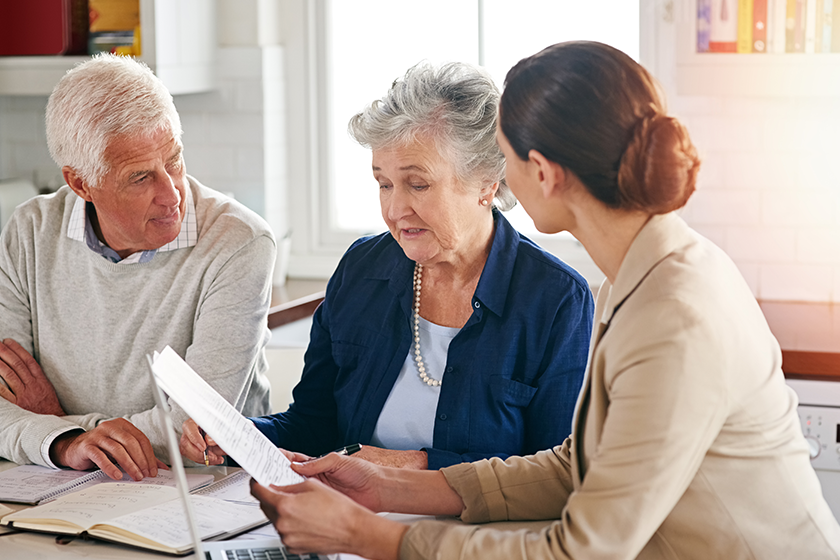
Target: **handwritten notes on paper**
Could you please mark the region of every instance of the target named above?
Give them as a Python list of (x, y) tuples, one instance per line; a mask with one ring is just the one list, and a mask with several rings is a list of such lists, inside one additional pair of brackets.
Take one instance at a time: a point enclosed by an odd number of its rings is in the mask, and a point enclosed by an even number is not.
[(283, 486), (303, 481), (303, 477), (291, 470), (289, 460), (247, 419), (243, 416), (208, 384), (173, 350), (168, 346), (160, 353), (155, 353), (152, 369), (160, 387), (173, 400), (215, 440), (217, 444), (258, 482), (265, 486), (272, 484)]

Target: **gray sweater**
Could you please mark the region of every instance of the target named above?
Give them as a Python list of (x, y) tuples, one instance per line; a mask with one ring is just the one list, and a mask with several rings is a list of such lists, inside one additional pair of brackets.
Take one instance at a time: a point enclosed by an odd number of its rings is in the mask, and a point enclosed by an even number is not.
[[(49, 465), (48, 444), (57, 433), (74, 426), (89, 430), (105, 420), (124, 416), (148, 436), (158, 457), (168, 462), (164, 434), (153, 399), (145, 354), (170, 346), (245, 416), (269, 413), (269, 387), (264, 349), (270, 335), (266, 325), (275, 252), (274, 237), (263, 219), (240, 204), (189, 178), (199, 234), (196, 246), (158, 253), (148, 263), (114, 264), (67, 235), (68, 222), (77, 196), (66, 185), (54, 194), (35, 198), (18, 207), (0, 236), (0, 339), (13, 338), (34, 356), (55, 388), (66, 416), (37, 415), (24, 410), (0, 398), (0, 456), (15, 462)], [(170, 401), (177, 428), (187, 416)]]

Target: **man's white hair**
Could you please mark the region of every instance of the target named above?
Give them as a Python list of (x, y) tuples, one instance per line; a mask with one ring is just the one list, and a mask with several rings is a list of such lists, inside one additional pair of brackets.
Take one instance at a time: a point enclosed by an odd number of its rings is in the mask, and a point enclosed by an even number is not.
[(131, 58), (109, 54), (100, 54), (76, 66), (64, 75), (51, 94), (46, 109), (46, 135), (50, 154), (59, 167), (72, 167), (86, 183), (97, 188), (109, 170), (109, 163), (105, 159), (105, 151), (109, 143), (118, 136), (131, 136), (148, 137), (162, 130), (169, 130), (179, 143), (182, 132), (180, 120), (171, 95), (163, 84), (146, 65)]

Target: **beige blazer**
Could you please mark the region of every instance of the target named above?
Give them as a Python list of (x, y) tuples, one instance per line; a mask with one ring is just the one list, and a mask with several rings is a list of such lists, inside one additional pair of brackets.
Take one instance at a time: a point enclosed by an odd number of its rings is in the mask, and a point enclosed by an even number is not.
[(634, 240), (612, 286), (605, 282), (598, 294), (589, 368), (578, 402), (572, 436), (561, 446), (532, 455), (453, 466), (442, 471), (466, 504), (463, 521), (557, 519), (542, 532), (505, 532), (426, 521), (415, 524), (405, 536), (401, 549), (402, 558), (548, 559), (817, 560), (840, 558), (840, 529), (821, 494), (796, 414), (797, 398), (783, 381), (780, 350), (755, 300), (734, 264), (721, 250), (689, 228), (677, 215), (654, 216)]

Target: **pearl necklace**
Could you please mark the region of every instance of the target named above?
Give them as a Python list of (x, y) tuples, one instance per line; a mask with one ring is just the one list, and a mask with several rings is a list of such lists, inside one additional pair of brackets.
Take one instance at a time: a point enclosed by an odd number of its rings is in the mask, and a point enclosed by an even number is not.
[(426, 384), (431, 387), (439, 387), (442, 382), (427, 375), (426, 370), (420, 349), (420, 334), (419, 330), (420, 310), (420, 302), (423, 266), (417, 262), (415, 265), (413, 282), (414, 298), (414, 345), (415, 361), (417, 365), (419, 378)]

